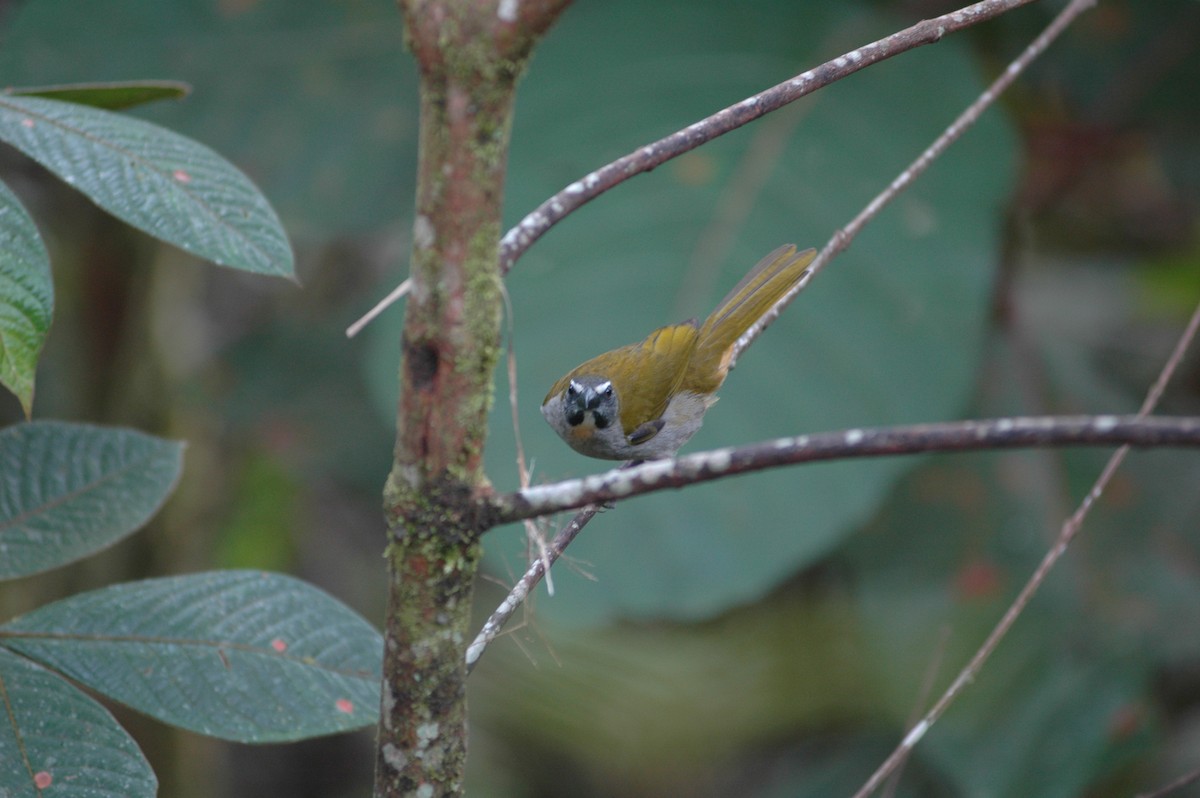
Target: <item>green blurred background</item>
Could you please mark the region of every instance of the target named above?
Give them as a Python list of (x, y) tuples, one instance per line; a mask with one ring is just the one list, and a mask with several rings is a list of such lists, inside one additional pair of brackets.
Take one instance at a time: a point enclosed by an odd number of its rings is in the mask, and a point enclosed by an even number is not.
[[(406, 275), (415, 176), (416, 86), (397, 11), (387, 0), (37, 0), (2, 5), (0, 74), (7, 85), (165, 77), (192, 83), (192, 97), (138, 113), (208, 144), (248, 171), (279, 210), (296, 246), (302, 288), (206, 265), (120, 225), (15, 153), (0, 153), (0, 173), (29, 205), (53, 255), (58, 306), (40, 375), (35, 416), (129, 425), (189, 442), (182, 486), (150, 529), (82, 565), (4, 586), (0, 610), (7, 617), (66, 593), (119, 580), (233, 565), (287, 570), (317, 583), (379, 623), (384, 601), (380, 491), (390, 463), (402, 309), (393, 309), (354, 341), (342, 330)], [(472, 674), (470, 794), (490, 797), (648, 795), (818, 796), (851, 794), (898, 741), (907, 721), (947, 684), (995, 622), (1099, 470), (1106, 453), (1053, 451), (950, 456), (800, 467), (630, 502), (598, 517), (555, 571), (556, 596), (540, 593)], [(1134, 411), (1200, 294), (1200, 101), (1200, 3), (1105, 2), (1082, 18), (1017, 87), (833, 264), (741, 361), (691, 450), (805, 431), (998, 415)], [(819, 246), (929, 143), (1061, 6), (1044, 2), (877, 66), (625, 185), (594, 202), (549, 233), (510, 274), (522, 439), (539, 481), (603, 469), (571, 452), (545, 427), (536, 410), (549, 383), (580, 361), (668, 322), (705, 313), (759, 257), (785, 241)], [(1148, 452), (1131, 457), (1072, 550), (979, 679), (917, 749), (894, 795), (1115, 796), (1152, 788), (1200, 764), (1200, 463), (1192, 453)], [(555, 190), (617, 156), (855, 46), (955, 6), (939, 2), (578, 1), (538, 48), (518, 99), (505, 216), (510, 225)], [(169, 797), (367, 795), (373, 763), (370, 732), (290, 746), (233, 746), (160, 727), (116, 708), (146, 749)], [(525, 562), (524, 531), (515, 526), (490, 532), (477, 610), (482, 621)], [(503, 490), (516, 486), (509, 386), (501, 368), (487, 461), (490, 479)], [(1164, 413), (1196, 413), (1200, 374), (1193, 354), (1163, 402)], [(20, 408), (5, 395), (0, 416), (16, 421)]]

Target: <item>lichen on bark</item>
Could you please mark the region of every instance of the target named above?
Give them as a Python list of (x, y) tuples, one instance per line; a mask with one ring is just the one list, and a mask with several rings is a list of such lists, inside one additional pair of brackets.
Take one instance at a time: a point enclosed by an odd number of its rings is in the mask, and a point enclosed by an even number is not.
[(498, 259), (501, 203), (515, 86), (535, 42), (566, 4), (566, 0), (530, 0), (516, 5), (513, 19), (501, 18), (495, 0), (401, 0), (408, 45), (420, 68), (421, 114), (416, 215), (411, 266), (412, 286), (405, 321), (394, 463), (383, 493), (388, 530), (389, 597), (375, 789), (376, 797), (460, 795), (462, 791), (466, 752), (465, 660), (471, 593), (481, 553), (479, 539), (490, 516), (486, 500), (490, 488), (481, 467), (495, 371), (500, 355), (502, 299)]

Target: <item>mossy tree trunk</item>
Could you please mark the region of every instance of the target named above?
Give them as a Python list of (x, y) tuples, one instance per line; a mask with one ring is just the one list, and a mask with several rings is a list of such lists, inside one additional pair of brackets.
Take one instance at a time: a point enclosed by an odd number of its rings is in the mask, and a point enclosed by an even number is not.
[(376, 797), (461, 795), (466, 756), (465, 651), (473, 583), (479, 559), (487, 482), (481, 467), (494, 370), (500, 354), (501, 290), (497, 261), (503, 187), (515, 86), (535, 42), (566, 4), (564, 0), (400, 0), (409, 46), (419, 66), (421, 107), (417, 201), (409, 296), (403, 338), (395, 456), (384, 497), (388, 520), (390, 581), (381, 715), (376, 766)]

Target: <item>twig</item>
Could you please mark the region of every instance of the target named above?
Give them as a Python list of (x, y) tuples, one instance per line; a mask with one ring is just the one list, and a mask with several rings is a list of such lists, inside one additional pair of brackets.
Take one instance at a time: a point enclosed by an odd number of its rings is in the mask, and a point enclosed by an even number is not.
[(946, 35), (995, 17), (1033, 0), (984, 0), (945, 15), (922, 21), (906, 29), (851, 51), (727, 108), (657, 141), (639, 148), (570, 184), (541, 204), (504, 235), (500, 245), (499, 266), (501, 274), (506, 274), (523, 253), (555, 224), (586, 203), (635, 175), (649, 171), (678, 156), (870, 65), (919, 46), (937, 42)]
[(603, 508), (598, 503), (583, 507), (566, 526), (553, 539), (546, 550), (543, 557), (533, 560), (526, 572), (510, 591), (505, 599), (490, 616), (466, 651), (465, 659), (468, 673), (473, 669), (485, 649), (495, 638), (514, 613), (542, 578), (548, 575), (549, 568), (561, 555), (582, 529)]
[(371, 321), (385, 309), (408, 293), (411, 288), (411, 278), (406, 278), (390, 293), (359, 319), (349, 326), (345, 333), (348, 338), (354, 337)]
[[(644, 146), (592, 172), (562, 189), (528, 214), (501, 239), (499, 253), (499, 273), (505, 276), (525, 251), (553, 226), (578, 208), (635, 175), (650, 171), (668, 161), (875, 63), (915, 48), (940, 41), (946, 35), (993, 18), (1034, 0), (983, 0), (950, 13), (920, 22), (906, 29), (853, 50), (714, 114), (655, 142)], [(347, 337), (352, 337), (391, 304), (403, 297), (409, 288), (407, 280), (346, 330)], [(823, 251), (818, 266), (830, 259)], [(833, 252), (845, 248), (849, 240)]]
[[(909, 725), (917, 723), (921, 715), (921, 709), (926, 703), (933, 690), (935, 680), (945, 654), (947, 645), (950, 635), (950, 626), (943, 626), (940, 632), (938, 641), (930, 658), (908, 721)], [(900, 780), (907, 757), (899, 763), (892, 774), (890, 780), (884, 788), (883, 798), (893, 798), (898, 788)]]
[[(501, 291), (504, 300), (507, 322), (507, 375), (509, 386), (509, 400), (515, 444), (519, 484), (522, 489), (529, 487), (531, 481), (529, 469), (527, 468), (522, 436), (520, 431), (517, 366), (514, 344), (515, 335), (514, 326), (514, 310), (506, 287), (502, 282)], [(524, 523), (528, 540), (537, 550), (544, 567), (547, 591), (553, 597), (554, 587), (549, 569), (550, 563), (544, 534), (535, 521), (527, 518)]]
[(1109, 446), (1114, 445), (1200, 447), (1200, 417), (1100, 416), (1002, 418), (892, 427), (867, 428), (796, 436), (691, 454), (674, 459), (653, 461), (628, 469), (621, 469), (491, 497), (491, 526), (552, 513), (786, 465), (828, 460), (925, 453), (1053, 446)]
[(1095, 0), (1086, 0), (1069, 5), (1018, 58), (977, 97), (931, 145), (903, 171), (853, 219), (834, 234), (808, 267), (808, 273), (764, 315), (739, 338), (735, 345), (731, 367), (740, 355), (783, 311), (829, 261), (846, 249), (862, 229), (884, 208), (928, 169), (930, 165), (967, 131), (1015, 80), (1086, 7), (1094, 4)]
[(1162, 798), (1184, 787), (1200, 782), (1200, 769), (1196, 769), (1178, 778), (1164, 786), (1151, 792), (1145, 793), (1140, 793), (1135, 798)]
[(715, 279), (732, 246), (778, 166), (782, 155), (800, 124), (814, 107), (816, 103), (809, 103), (766, 118), (758, 125), (739, 162), (732, 168), (730, 177), (715, 204), (713, 214), (697, 238), (690, 257), (686, 279), (682, 281), (676, 296), (673, 317), (685, 318), (713, 292)]
[[(1085, 496), (1076, 510), (1063, 524), (1055, 542), (996, 626), (972, 658), (927, 714), (912, 727), (901, 743), (859, 791), (854, 798), (866, 798), (907, 755), (965, 687), (973, 680), (1032, 598), (1080, 529), (1084, 520), (1129, 452), (1130, 447), (1127, 443), (1113, 453), (1092, 488)], [(1154, 409), (1183, 356), (1192, 343), (1200, 326), (1200, 305), (1198, 305), (1156, 381), (1149, 390), (1136, 418), (1148, 420), (1149, 413)], [(1073, 5), (1084, 4), (1078, 0)]]

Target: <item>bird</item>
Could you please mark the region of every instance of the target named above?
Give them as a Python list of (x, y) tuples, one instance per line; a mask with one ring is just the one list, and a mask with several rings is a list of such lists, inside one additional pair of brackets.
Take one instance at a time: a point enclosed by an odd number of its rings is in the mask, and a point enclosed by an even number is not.
[(696, 319), (658, 328), (641, 341), (595, 356), (570, 371), (551, 387), (540, 410), (554, 431), (574, 450), (589, 457), (612, 460), (652, 460), (672, 457), (699, 429), (705, 414), (717, 400), (716, 394), (731, 369), (739, 339), (800, 281), (817, 252), (813, 248), (798, 252), (794, 244), (784, 245), (770, 253), (745, 275), (701, 325)]

